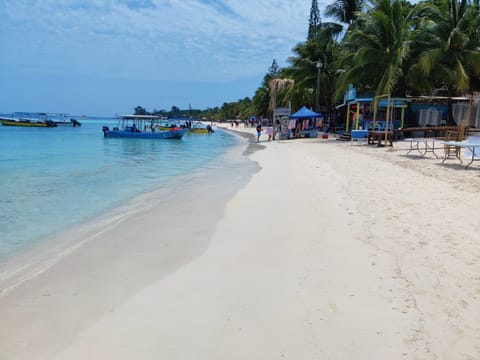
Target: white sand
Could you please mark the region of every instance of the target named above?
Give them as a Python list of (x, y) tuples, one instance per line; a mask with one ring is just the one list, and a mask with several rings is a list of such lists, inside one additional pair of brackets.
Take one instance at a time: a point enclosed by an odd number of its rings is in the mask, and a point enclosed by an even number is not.
[[(179, 259), (164, 256), (165, 241), (146, 241), (151, 237), (166, 237), (154, 223), (161, 209), (151, 208), (148, 215), (132, 216), (85, 245), (48, 270), (0, 297), (0, 359), (356, 359), (480, 359), (480, 223), (478, 215), (480, 200), (480, 165), (474, 163), (471, 170), (465, 171), (453, 162), (443, 166), (431, 157), (404, 156), (405, 152), (365, 146), (353, 146), (333, 140), (306, 139), (263, 143), (265, 149), (250, 155), (262, 168), (225, 206), (216, 206), (219, 220), (206, 228), (185, 225), (177, 239), (189, 251)], [(192, 199), (191, 208), (205, 213), (216, 202), (200, 195)], [(200, 245), (191, 240), (203, 235), (206, 240)], [(151, 248), (135, 247), (137, 241)]]

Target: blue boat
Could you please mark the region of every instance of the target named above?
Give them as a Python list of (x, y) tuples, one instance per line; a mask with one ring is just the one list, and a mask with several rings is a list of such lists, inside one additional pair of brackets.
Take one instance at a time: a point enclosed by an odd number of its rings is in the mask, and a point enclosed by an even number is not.
[(187, 127), (172, 127), (166, 130), (159, 129), (158, 123), (161, 118), (159, 116), (143, 115), (123, 115), (119, 117), (119, 122), (118, 126), (111, 129), (107, 126), (103, 126), (102, 130), (105, 138), (129, 138), (152, 139), (181, 139), (187, 131)]

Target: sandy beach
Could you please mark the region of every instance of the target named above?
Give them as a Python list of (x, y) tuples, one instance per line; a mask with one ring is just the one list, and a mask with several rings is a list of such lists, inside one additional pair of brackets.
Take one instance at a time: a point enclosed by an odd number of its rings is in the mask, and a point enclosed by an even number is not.
[[(480, 163), (474, 163), (468, 171), (453, 160), (445, 164), (431, 155), (406, 154), (406, 144), (397, 144), (392, 148), (380, 148), (319, 138), (267, 142), (264, 134), (258, 150), (242, 155), (247, 145), (238, 148), (233, 159), (249, 169), (218, 169), (209, 186), (168, 204), (152, 201), (137, 211), (131, 211), (94, 233), (78, 231), (68, 234), (81, 244), (16, 284), (0, 278), (0, 359), (169, 359), (190, 360), (209, 359), (480, 359), (480, 226), (478, 206), (480, 202)], [(242, 128), (226, 130), (253, 133), (254, 129)]]

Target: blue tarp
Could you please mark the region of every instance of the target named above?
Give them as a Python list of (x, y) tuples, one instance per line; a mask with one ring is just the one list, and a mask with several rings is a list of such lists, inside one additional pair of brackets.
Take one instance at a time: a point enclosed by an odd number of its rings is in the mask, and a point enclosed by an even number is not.
[[(390, 99), (389, 105), (391, 106), (389, 107), (406, 107), (407, 105), (407, 100), (403, 99)], [(382, 99), (378, 102), (378, 106), (383, 107), (387, 107), (388, 101), (387, 99)]]
[[(353, 105), (359, 103), (372, 103), (373, 106), (374, 97), (364, 96), (348, 100), (347, 103), (337, 106), (337, 108), (339, 108), (348, 104)], [(408, 102), (411, 100), (401, 98), (391, 98), (390, 101), (390, 107), (406, 107)], [(378, 102), (378, 106), (381, 107), (387, 107), (388, 102), (386, 98), (381, 98)]]
[(303, 118), (312, 118), (321, 117), (321, 115), (309, 109), (305, 106), (302, 107), (302, 108), (295, 113), (291, 115), (290, 114), (290, 118), (298, 119)]

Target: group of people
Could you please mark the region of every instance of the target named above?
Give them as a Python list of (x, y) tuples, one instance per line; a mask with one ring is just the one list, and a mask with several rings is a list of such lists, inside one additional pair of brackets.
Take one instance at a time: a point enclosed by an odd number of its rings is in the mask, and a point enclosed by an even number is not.
[[(274, 136), (274, 131), (272, 126), (268, 126), (266, 130), (266, 133), (268, 137), (268, 141), (271, 141)], [(257, 136), (257, 143), (258, 141), (259, 143), (262, 132), (262, 127), (260, 123), (259, 123), (256, 128)]]

